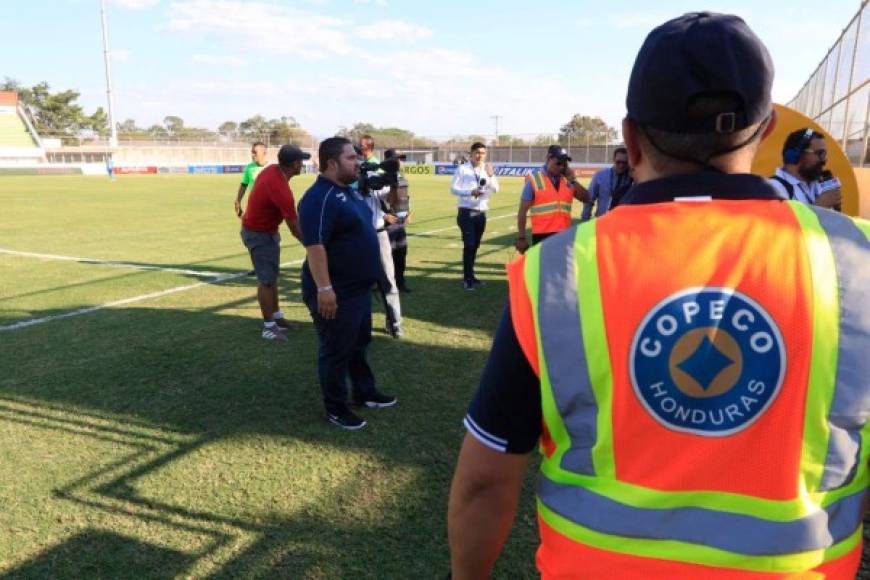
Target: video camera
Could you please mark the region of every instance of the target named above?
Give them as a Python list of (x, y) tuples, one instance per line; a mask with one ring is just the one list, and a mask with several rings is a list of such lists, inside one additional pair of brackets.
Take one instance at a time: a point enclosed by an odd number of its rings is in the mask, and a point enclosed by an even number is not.
[(400, 161), (397, 159), (388, 159), (380, 163), (368, 162), (362, 163), (359, 170), (358, 183), (359, 192), (364, 195), (369, 195), (386, 187), (398, 185), (398, 179), (400, 168)]

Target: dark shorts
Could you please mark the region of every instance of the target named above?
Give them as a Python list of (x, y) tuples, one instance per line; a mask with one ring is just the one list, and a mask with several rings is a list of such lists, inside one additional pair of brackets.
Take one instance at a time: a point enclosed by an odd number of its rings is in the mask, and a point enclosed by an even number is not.
[(280, 253), (280, 233), (266, 233), (253, 231), (242, 228), (241, 235), (244, 244), (249, 251), (258, 282), (267, 285), (274, 285), (277, 281), (279, 271)]

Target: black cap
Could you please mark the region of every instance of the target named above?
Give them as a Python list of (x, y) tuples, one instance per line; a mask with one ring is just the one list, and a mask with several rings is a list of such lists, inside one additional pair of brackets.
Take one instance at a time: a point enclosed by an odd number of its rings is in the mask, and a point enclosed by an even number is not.
[[(729, 133), (740, 130), (760, 122), (771, 113), (771, 87), (774, 75), (772, 61), (766, 48), (744, 21), (737, 16), (696, 11), (669, 21), (654, 29), (647, 37), (636, 58), (629, 82), (626, 102), (628, 117), (642, 125), (669, 132), (682, 133)], [(722, 111), (706, 111), (701, 114), (691, 113), (691, 105), (698, 96), (729, 95), (733, 97), (733, 105)]]
[(562, 161), (572, 161), (572, 158), (568, 154), (567, 150), (563, 147), (559, 145), (554, 144), (549, 146), (547, 153), (547, 157), (554, 157)]
[(287, 144), (281, 146), (277, 155), (279, 164), (285, 165), (298, 160), (306, 160), (311, 158), (310, 153), (305, 152), (293, 145)]
[(399, 152), (393, 148), (389, 148), (384, 153), (384, 159), (390, 159), (395, 158), (400, 160), (405, 161), (407, 157), (405, 154)]

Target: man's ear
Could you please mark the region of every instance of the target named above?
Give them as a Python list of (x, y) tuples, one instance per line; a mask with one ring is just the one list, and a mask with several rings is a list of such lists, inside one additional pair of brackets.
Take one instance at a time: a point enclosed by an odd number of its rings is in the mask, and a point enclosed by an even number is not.
[(763, 140), (771, 133), (772, 133), (777, 123), (778, 118), (777, 113), (775, 107), (771, 112), (770, 119), (768, 123), (761, 136), (761, 140)]
[(638, 129), (634, 123), (626, 116), (622, 122), (623, 141), (628, 152), (628, 159), (631, 167), (637, 167), (641, 162), (643, 157), (639, 141)]

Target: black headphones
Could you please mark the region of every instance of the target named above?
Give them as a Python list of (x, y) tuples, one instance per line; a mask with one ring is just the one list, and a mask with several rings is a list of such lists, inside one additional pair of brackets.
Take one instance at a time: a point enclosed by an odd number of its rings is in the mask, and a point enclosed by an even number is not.
[(784, 164), (797, 164), (800, 160), (801, 155), (808, 146), (814, 133), (813, 128), (807, 128), (802, 135), (800, 140), (796, 146), (787, 148), (783, 152), (783, 158)]

